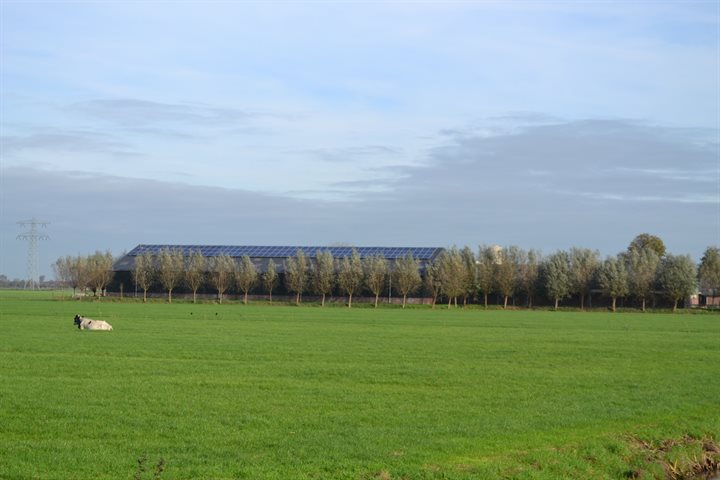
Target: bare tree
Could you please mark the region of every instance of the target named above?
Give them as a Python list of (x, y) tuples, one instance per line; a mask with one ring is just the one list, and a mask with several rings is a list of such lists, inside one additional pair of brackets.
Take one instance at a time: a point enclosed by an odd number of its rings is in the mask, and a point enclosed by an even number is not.
[(599, 252), (584, 248), (573, 247), (570, 251), (570, 272), (572, 284), (572, 289), (579, 294), (581, 303), (581, 310), (584, 310), (585, 300), (586, 296), (589, 297), (591, 291), (592, 283), (597, 273), (600, 263), (599, 256)]
[(191, 289), (193, 293), (193, 303), (196, 303), (196, 298), (197, 292), (204, 282), (207, 268), (207, 261), (200, 251), (192, 251), (186, 259), (185, 276), (185, 282)]
[(405, 308), (407, 296), (418, 289), (421, 284), (421, 277), (419, 271), (419, 261), (413, 257), (411, 253), (396, 260), (392, 274), (397, 289), (403, 296), (403, 308)]
[(335, 283), (335, 261), (332, 254), (329, 250), (318, 250), (316, 253), (316, 257), (315, 266), (313, 272), (313, 283), (315, 292), (322, 296), (321, 302), (321, 306), (325, 306), (326, 295), (331, 294)]
[(56, 280), (64, 287), (70, 286), (71, 282), (71, 271), (72, 257), (67, 256), (65, 257), (59, 257), (53, 265), (53, 269), (55, 273)]
[(366, 257), (364, 261), (365, 277), (365, 282), (368, 288), (375, 296), (374, 308), (377, 308), (380, 296), (382, 293), (386, 283), (388, 272), (388, 265), (387, 261), (382, 254)]
[(249, 256), (245, 255), (241, 257), (239, 266), (235, 273), (235, 279), (239, 289), (244, 293), (243, 303), (247, 305), (248, 295), (257, 282), (258, 273), (256, 268)]
[(101, 294), (102, 293), (97, 284), (101, 281), (101, 274), (103, 266), (102, 255), (98, 250), (94, 254), (85, 256), (87, 271), (87, 286), (93, 294), (97, 298), (99, 289)]
[(230, 257), (226, 253), (210, 258), (209, 263), (210, 268), (209, 273), (209, 278), (210, 282), (217, 291), (219, 303), (222, 303), (224, 294), (231, 285), (233, 281), (235, 269), (235, 263), (232, 257)]
[(285, 280), (288, 291), (296, 293), (296, 305), (299, 305), (301, 297), (307, 283), (308, 263), (304, 253), (301, 249), (298, 249), (295, 256), (287, 258), (285, 268)]
[(642, 300), (642, 311), (646, 312), (646, 299), (652, 296), (653, 289), (657, 276), (658, 267), (660, 259), (654, 249), (648, 248), (640, 248), (636, 249), (631, 249), (623, 255), (627, 266), (630, 293), (631, 293)]
[(348, 296), (348, 307), (352, 307), (352, 299), (354, 294), (359, 291), (363, 283), (363, 266), (357, 250), (353, 249), (350, 257), (345, 257), (339, 262), (338, 277), (338, 285)]
[(270, 302), (272, 303), (272, 292), (276, 285), (278, 276), (276, 270), (274, 261), (271, 258), (268, 262), (267, 268), (265, 272), (262, 276), (262, 280), (264, 288), (268, 293)]
[(629, 292), (628, 279), (628, 275), (623, 261), (616, 257), (608, 257), (599, 268), (598, 275), (599, 282), (604, 294), (612, 298), (612, 311), (616, 312), (616, 302), (617, 298), (626, 296)]
[(143, 289), (143, 302), (147, 302), (147, 292), (152, 284), (155, 274), (154, 260), (153, 255), (149, 252), (145, 252), (135, 257), (134, 265), (132, 271), (132, 276), (136, 285)]
[(112, 272), (113, 257), (110, 251), (104, 252), (96, 251), (94, 254), (87, 257), (88, 279), (88, 283), (95, 296), (99, 295), (103, 296), (106, 287), (112, 279), (113, 271)]
[(76, 291), (79, 287), (84, 292), (88, 285), (89, 279), (89, 274), (87, 257), (80, 256), (73, 258), (69, 265), (70, 281), (73, 288), (73, 296), (75, 296)]

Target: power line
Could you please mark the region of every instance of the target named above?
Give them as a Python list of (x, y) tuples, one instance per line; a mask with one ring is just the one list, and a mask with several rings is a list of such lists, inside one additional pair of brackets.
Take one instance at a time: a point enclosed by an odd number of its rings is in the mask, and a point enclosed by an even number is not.
[(39, 287), (39, 277), (38, 260), (39, 256), (38, 249), (38, 242), (41, 240), (50, 240), (49, 236), (38, 231), (38, 227), (46, 228), (49, 222), (41, 221), (33, 217), (32, 219), (25, 221), (18, 221), (17, 224), (24, 228), (29, 227), (29, 230), (17, 236), (17, 240), (26, 240), (28, 243), (28, 255), (27, 259), (28, 277), (25, 284), (25, 288), (35, 289)]

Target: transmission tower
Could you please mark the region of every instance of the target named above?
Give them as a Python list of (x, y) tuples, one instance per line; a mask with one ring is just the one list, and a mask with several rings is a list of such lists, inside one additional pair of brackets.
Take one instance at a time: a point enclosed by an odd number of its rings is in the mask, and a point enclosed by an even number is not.
[(28, 241), (28, 255), (27, 259), (28, 277), (25, 284), (26, 290), (29, 286), (33, 290), (39, 287), (38, 252), (38, 242), (41, 240), (49, 240), (49, 236), (39, 232), (38, 227), (46, 228), (49, 222), (40, 221), (33, 217), (31, 220), (16, 222), (23, 228), (30, 228), (27, 231), (17, 236), (17, 240), (24, 240)]

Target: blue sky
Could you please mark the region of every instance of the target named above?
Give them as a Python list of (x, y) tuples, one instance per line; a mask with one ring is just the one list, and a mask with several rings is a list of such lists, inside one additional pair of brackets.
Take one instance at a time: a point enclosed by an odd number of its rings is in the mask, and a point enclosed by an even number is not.
[(515, 244), (548, 252), (576, 245), (599, 249), (603, 255), (618, 253), (638, 233), (649, 232), (662, 237), (672, 252), (700, 256), (706, 246), (720, 244), (720, 3), (716, 1), (552, 2), (5, 2), (0, 3), (1, 129), (0, 273), (24, 277), (24, 244), (14, 238), (22, 231), (14, 222), (35, 216), (48, 221), (51, 240), (42, 244), (41, 273), (50, 274), (49, 264), (59, 256), (109, 249), (118, 254), (140, 243), (435, 245)]

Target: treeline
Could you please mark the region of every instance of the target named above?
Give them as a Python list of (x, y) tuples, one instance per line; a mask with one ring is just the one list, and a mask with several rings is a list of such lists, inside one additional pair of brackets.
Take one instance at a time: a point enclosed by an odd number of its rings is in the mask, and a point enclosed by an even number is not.
[(93, 254), (84, 256), (67, 256), (58, 258), (53, 265), (53, 269), (57, 280), (64, 286), (69, 286), (73, 288), (73, 296), (76, 296), (78, 290), (84, 294), (89, 290), (96, 296), (105, 294), (106, 289), (115, 274), (112, 269), (114, 260), (112, 253), (108, 251), (104, 252), (97, 251)]
[[(632, 297), (645, 311), (647, 302), (653, 302), (658, 295), (664, 295), (677, 308), (678, 302), (696, 293), (699, 286), (706, 295), (715, 296), (720, 293), (720, 249), (708, 246), (698, 267), (688, 255), (667, 254), (663, 241), (653, 235), (643, 234), (636, 237), (624, 252), (602, 259), (596, 250), (575, 247), (544, 256), (538, 250), (524, 250), (518, 247), (481, 246), (476, 253), (468, 247), (447, 249), (431, 263), (422, 265), (418, 259), (409, 256), (390, 261), (379, 255), (362, 258), (354, 249), (350, 257), (336, 258), (326, 249), (309, 258), (302, 250), (283, 261), (284, 276), (279, 275), (272, 259), (263, 273), (248, 256), (236, 259), (227, 255), (205, 257), (196, 251), (186, 256), (181, 250), (164, 249), (156, 255), (147, 253), (137, 256), (131, 274), (133, 283), (143, 291), (143, 302), (154, 285), (162, 287), (171, 303), (174, 290), (184, 288), (192, 292), (194, 303), (201, 288), (212, 288), (221, 304), (228, 291), (234, 290), (243, 294), (245, 304), (251, 292), (261, 292), (271, 298), (282, 278), (287, 292), (294, 294), (296, 304), (300, 303), (304, 294), (318, 295), (323, 306), (327, 296), (337, 293), (347, 296), (347, 305), (351, 306), (355, 296), (372, 294), (376, 308), (385, 291), (402, 296), (404, 308), (408, 297), (418, 294), (432, 299), (433, 306), (442, 301), (450, 308), (476, 301), (487, 306), (489, 297), (498, 296), (506, 309), (510, 300), (530, 308), (539, 300), (549, 299), (556, 309), (563, 300), (573, 296), (579, 299), (581, 310), (591, 301), (593, 292), (600, 292), (610, 300), (614, 312), (618, 299)], [(109, 253), (97, 252), (91, 256), (59, 259), (55, 266), (59, 278), (65, 278), (73, 288), (87, 288), (96, 293), (103, 292), (110, 280), (112, 259)]]
[[(321, 305), (325, 305), (326, 297), (333, 294), (336, 289), (348, 296), (348, 306), (352, 306), (353, 297), (362, 292), (369, 291), (375, 296), (375, 307), (387, 285), (391, 284), (393, 289), (403, 295), (403, 307), (406, 303), (407, 296), (417, 291), (422, 285), (420, 261), (410, 256), (395, 260), (393, 268), (381, 254), (361, 259), (357, 251), (353, 250), (351, 256), (337, 259), (327, 250), (319, 250), (314, 257), (307, 257), (301, 249), (295, 255), (284, 260), (284, 285), (287, 291), (294, 294), (296, 304), (300, 304), (303, 294), (312, 293), (321, 297)], [(249, 256), (242, 256), (238, 261), (225, 254), (206, 258), (197, 250), (186, 256), (181, 250), (163, 249), (156, 256), (148, 252), (135, 257), (135, 263), (131, 273), (133, 282), (143, 291), (143, 301), (147, 301), (147, 294), (154, 284), (159, 284), (168, 293), (168, 301), (172, 302), (172, 292), (182, 285), (192, 291), (194, 303), (199, 290), (206, 285), (214, 289), (221, 304), (226, 292), (234, 288), (243, 293), (243, 302), (247, 304), (249, 292), (260, 290), (271, 298), (281, 279), (275, 264), (271, 259), (264, 272), (260, 272)]]

